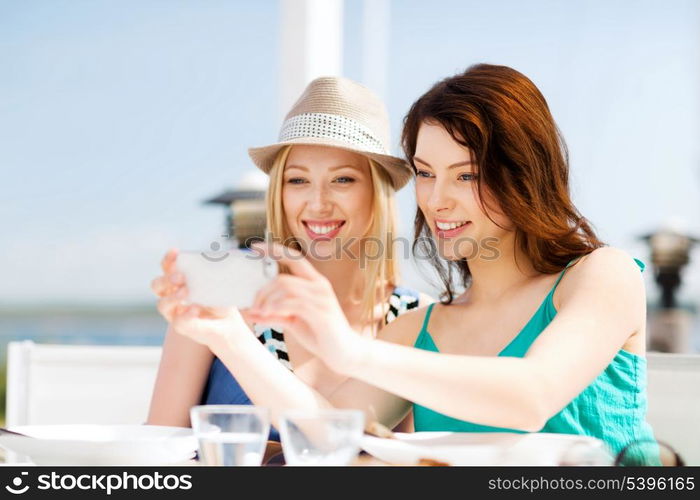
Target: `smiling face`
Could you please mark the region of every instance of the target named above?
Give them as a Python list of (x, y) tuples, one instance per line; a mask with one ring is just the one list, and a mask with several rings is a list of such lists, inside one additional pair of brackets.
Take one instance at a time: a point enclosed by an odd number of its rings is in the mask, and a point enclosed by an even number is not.
[(357, 242), (366, 235), (371, 223), (373, 200), (372, 180), (368, 160), (361, 155), (336, 148), (321, 146), (293, 146), (289, 152), (283, 173), (282, 200), (286, 224), (292, 234), (306, 250), (312, 248), (311, 256), (331, 257), (339, 242), (341, 246), (351, 238), (355, 238)]
[(478, 168), (469, 149), (455, 141), (441, 124), (423, 123), (418, 131), (415, 154), (413, 160), (416, 170), (416, 192), (417, 202), (436, 241), (438, 249), (442, 257), (449, 260), (470, 259), (476, 257), (478, 251), (489, 241), (485, 238), (496, 238), (500, 241), (513, 236), (513, 231), (509, 230), (510, 222), (500, 211), (496, 202), (489, 194), (487, 187), (482, 185), (483, 200), (493, 221), (486, 215), (480, 201), (477, 186)]

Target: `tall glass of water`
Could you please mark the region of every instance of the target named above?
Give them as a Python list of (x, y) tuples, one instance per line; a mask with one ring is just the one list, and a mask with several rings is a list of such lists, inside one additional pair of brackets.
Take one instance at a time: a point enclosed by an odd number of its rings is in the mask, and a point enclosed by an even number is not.
[(286, 465), (307, 465), (311, 466), (324, 465), (338, 466), (350, 464), (358, 455), (364, 430), (364, 413), (359, 410), (318, 410), (314, 411), (289, 411), (284, 413), (280, 420), (280, 433)]
[(199, 460), (206, 465), (239, 466), (260, 466), (262, 461), (270, 429), (270, 418), (268, 409), (247, 405), (205, 405), (192, 407), (190, 412), (193, 431), (199, 442)]

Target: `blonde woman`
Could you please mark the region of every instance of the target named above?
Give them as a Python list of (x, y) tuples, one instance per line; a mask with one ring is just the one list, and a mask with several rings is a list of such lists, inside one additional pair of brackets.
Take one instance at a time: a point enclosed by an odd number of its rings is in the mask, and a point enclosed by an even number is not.
[[(344, 78), (319, 78), (310, 84), (284, 120), (278, 144), (248, 150), (251, 158), (270, 178), (267, 200), (267, 221), (269, 238), (304, 253), (317, 271), (328, 279), (348, 322), (359, 335), (373, 337), (385, 325), (403, 313), (433, 301), (428, 297), (398, 286), (399, 277), (392, 241), (396, 236), (394, 192), (406, 184), (413, 175), (405, 161), (388, 154), (388, 119), (382, 102), (365, 87)], [(206, 347), (175, 332), (171, 326), (168, 331), (147, 423), (166, 425), (189, 425), (189, 408), (197, 404), (250, 404), (251, 400), (224, 364)], [(322, 394), (329, 395), (347, 379), (316, 358), (294, 338), (272, 329), (250, 325), (260, 341), (281, 363)], [(187, 296), (186, 282), (173, 268), (178, 254), (171, 250), (163, 260), (164, 275), (153, 281), (152, 288), (161, 298), (157, 309), (170, 322), (178, 310), (178, 301)], [(210, 316), (216, 312), (204, 310), (202, 314)]]

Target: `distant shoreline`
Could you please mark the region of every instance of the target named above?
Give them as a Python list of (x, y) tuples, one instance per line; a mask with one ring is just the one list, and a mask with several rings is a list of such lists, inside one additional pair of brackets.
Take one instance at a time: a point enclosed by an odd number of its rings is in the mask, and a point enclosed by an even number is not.
[(155, 301), (151, 303), (147, 302), (139, 303), (119, 304), (75, 303), (20, 304), (0, 304), (0, 318), (5, 317), (11, 317), (16, 318), (20, 317), (55, 316), (98, 316), (102, 317), (114, 315), (117, 316), (158, 316)]

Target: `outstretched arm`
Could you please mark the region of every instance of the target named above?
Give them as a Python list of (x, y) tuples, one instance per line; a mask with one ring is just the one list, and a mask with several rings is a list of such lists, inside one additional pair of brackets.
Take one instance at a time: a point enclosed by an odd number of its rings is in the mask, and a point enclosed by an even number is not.
[[(395, 426), (409, 409), (407, 402), (372, 385), (357, 381), (348, 380), (334, 394), (326, 397), (305, 383), (270, 354), (255, 337), (242, 320), (229, 322), (225, 327), (230, 318), (221, 325), (227, 333), (217, 340), (208, 345), (234, 375), (238, 382), (255, 405), (271, 409), (272, 422), (276, 424), (282, 412), (291, 409), (357, 408), (365, 411), (367, 423), (378, 421), (387, 426)], [(217, 320), (188, 320), (186, 311), (181, 318), (175, 318), (174, 323), (179, 330), (198, 337), (198, 328), (218, 328), (215, 324)], [(189, 315), (197, 314), (197, 310)], [(236, 317), (237, 311), (231, 315)]]
[[(329, 284), (307, 261), (279, 256), (295, 276), (281, 276), (261, 291), (251, 315), (257, 319), (281, 324), (292, 332), (314, 353), (339, 372), (450, 416), (482, 424), (531, 431), (539, 430), (549, 418), (567, 404), (601, 373), (629, 337), (642, 327), (645, 316), (644, 286), (638, 269), (627, 254), (611, 248), (598, 249), (569, 271), (567, 292), (560, 294), (560, 309), (556, 317), (540, 335), (524, 358), (468, 356), (433, 353), (382, 341), (367, 340), (356, 335), (338, 313), (337, 301), (328, 292)], [(391, 324), (382, 331), (390, 336), (400, 325)]]
[[(171, 325), (167, 339), (148, 423), (159, 423), (175, 416), (167, 414), (174, 408), (183, 408), (182, 416), (189, 422), (186, 410), (199, 402), (206, 372), (202, 367), (210, 365), (213, 353), (226, 365), (255, 405), (270, 408), (274, 424), (282, 412), (289, 409), (354, 408), (366, 410), (368, 423), (378, 420), (386, 425), (394, 425), (407, 411), (408, 403), (371, 385), (355, 381), (349, 398), (346, 391), (329, 400), (302, 381), (273, 357), (258, 340), (237, 309), (215, 309), (183, 304), (188, 292), (184, 281), (171, 286), (172, 280), (177, 281), (172, 269), (177, 252), (170, 252), (164, 260), (165, 275), (154, 280), (152, 287), (159, 297), (158, 310)], [(185, 391), (178, 392), (178, 383), (186, 384)], [(180, 425), (188, 425), (180, 420), (166, 420)]]

